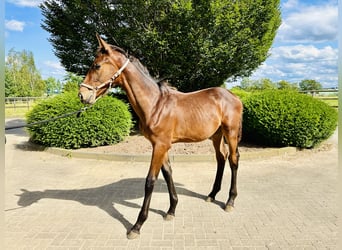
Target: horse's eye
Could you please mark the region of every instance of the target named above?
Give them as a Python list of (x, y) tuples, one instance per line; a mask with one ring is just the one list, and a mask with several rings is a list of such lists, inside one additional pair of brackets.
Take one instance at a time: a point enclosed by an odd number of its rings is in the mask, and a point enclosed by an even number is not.
[(96, 70), (100, 69), (101, 66), (98, 64), (96, 64), (92, 67)]

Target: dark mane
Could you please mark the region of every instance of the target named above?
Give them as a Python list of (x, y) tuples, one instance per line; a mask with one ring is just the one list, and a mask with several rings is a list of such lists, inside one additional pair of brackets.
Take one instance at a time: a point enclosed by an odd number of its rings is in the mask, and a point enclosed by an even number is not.
[(166, 95), (170, 94), (170, 91), (175, 91), (178, 89), (174, 87), (169, 84), (167, 80), (161, 79), (163, 80), (159, 80), (157, 83), (159, 86), (159, 90), (160, 88), (161, 93), (163, 96)]
[(112, 49), (117, 51), (123, 54), (127, 57), (129, 57), (128, 53), (123, 49), (119, 47), (114, 45), (110, 45)]
[[(132, 63), (146, 76), (150, 78), (154, 82), (158, 85), (161, 93), (163, 95), (169, 94), (170, 90), (177, 90), (177, 89), (169, 84), (169, 82), (164, 79), (161, 79), (159, 80), (150, 75), (150, 74), (147, 68), (141, 63), (139, 59), (133, 56), (128, 54), (125, 50), (119, 47), (114, 45), (110, 45), (111, 49), (119, 52), (129, 58)], [(101, 52), (101, 50), (100, 48), (97, 52), (97, 53)]]
[[(110, 45), (111, 49), (117, 51), (121, 53), (127, 57), (129, 57), (128, 53), (123, 49), (119, 47), (114, 45)], [(97, 55), (100, 53), (106, 53), (105, 49), (103, 48), (98, 48), (96, 52), (96, 56)]]
[(149, 71), (140, 61), (140, 60), (135, 57), (131, 55), (129, 57), (132, 63), (143, 73), (149, 77), (153, 79), (152, 80), (156, 82), (157, 80), (153, 77), (150, 75)]

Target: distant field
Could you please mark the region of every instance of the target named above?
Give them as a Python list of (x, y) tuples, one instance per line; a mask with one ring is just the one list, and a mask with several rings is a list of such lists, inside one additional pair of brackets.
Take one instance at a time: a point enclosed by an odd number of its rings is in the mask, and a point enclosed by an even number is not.
[(13, 104), (5, 104), (5, 118), (21, 117), (25, 117), (25, 114), (32, 108), (32, 104), (28, 109), (28, 107), (23, 105), (23, 106), (18, 105), (15, 109), (13, 106)]
[(339, 107), (338, 106), (338, 100), (337, 98), (339, 97), (335, 96), (337, 97), (318, 97), (316, 98), (320, 99), (326, 103), (330, 106), (334, 107), (335, 108)]

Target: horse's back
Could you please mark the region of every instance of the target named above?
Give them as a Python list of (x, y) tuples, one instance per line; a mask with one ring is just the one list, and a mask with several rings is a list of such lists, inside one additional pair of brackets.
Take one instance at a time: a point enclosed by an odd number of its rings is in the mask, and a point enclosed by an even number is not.
[(229, 91), (223, 88), (215, 87), (187, 93), (175, 91), (170, 91), (168, 97), (170, 116), (172, 123), (174, 124), (173, 141), (200, 141), (212, 136), (222, 124), (225, 120), (227, 125), (234, 122), (234, 120), (239, 120), (234, 117), (240, 117), (242, 112), (242, 104), (238, 97), (237, 97)]
[(242, 112), (242, 103), (240, 99), (234, 94), (230, 91), (224, 88), (220, 87), (214, 87), (192, 92), (185, 93), (176, 91), (174, 93), (177, 97), (177, 102), (185, 105), (185, 108), (189, 109), (189, 105), (192, 106), (196, 105), (203, 106), (208, 106), (212, 105), (217, 106), (223, 106), (224, 109), (235, 109), (240, 112)]

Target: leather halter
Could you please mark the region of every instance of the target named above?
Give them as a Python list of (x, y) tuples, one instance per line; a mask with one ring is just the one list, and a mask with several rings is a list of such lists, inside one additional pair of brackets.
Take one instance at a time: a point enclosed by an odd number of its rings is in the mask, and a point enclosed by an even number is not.
[(119, 70), (107, 81), (103, 83), (98, 86), (92, 86), (85, 83), (81, 83), (80, 86), (85, 87), (88, 89), (93, 91), (95, 95), (96, 98), (96, 92), (99, 90), (109, 85), (107, 89), (111, 88), (114, 82), (120, 75), (127, 66), (130, 60), (131, 59), (127, 59), (127, 60)]

